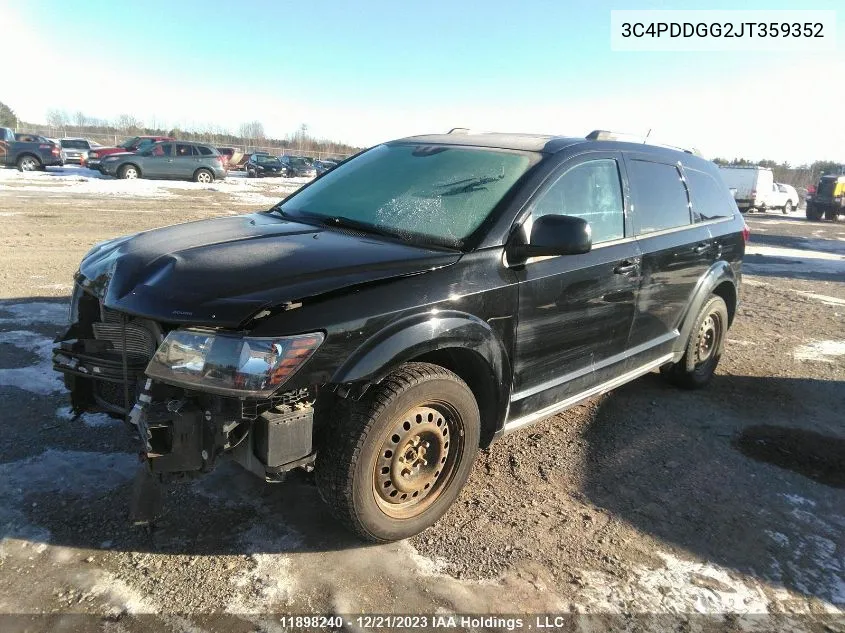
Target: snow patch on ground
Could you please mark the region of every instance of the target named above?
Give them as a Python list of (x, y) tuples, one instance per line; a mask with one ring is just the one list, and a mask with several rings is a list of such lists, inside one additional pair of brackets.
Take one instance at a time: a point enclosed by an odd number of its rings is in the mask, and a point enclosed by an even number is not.
[(50, 533), (45, 528), (31, 524), (22, 509), (26, 494), (34, 492), (42, 493), (65, 494), (84, 497), (110, 490), (132, 477), (137, 466), (137, 456), (125, 453), (104, 453), (51, 450), (32, 457), (0, 465), (0, 524), (3, 528), (4, 539), (0, 543), (0, 553), (7, 539), (26, 539), (43, 543), (50, 542)]
[(24, 367), (6, 368), (0, 368), (0, 387), (5, 386), (16, 387), (23, 390), (43, 395), (64, 391), (64, 384), (61, 376), (52, 369), (52, 354), (53, 340), (35, 332), (23, 330), (12, 331), (0, 332), (0, 343), (8, 343), (22, 350), (34, 353), (40, 358), (36, 364)]
[(669, 553), (657, 553), (664, 563), (664, 567), (657, 569), (641, 566), (631, 569), (632, 580), (623, 581), (599, 572), (584, 571), (586, 585), (575, 607), (580, 613), (602, 613), (618, 615), (627, 613), (716, 614), (764, 614), (768, 612), (768, 601), (761, 588), (754, 583), (746, 583), (736, 579), (724, 569), (711, 563), (704, 563), (683, 560)]
[(837, 253), (814, 250), (806, 250), (798, 248), (790, 248), (763, 246), (751, 243), (747, 246), (746, 253), (747, 260), (743, 262), (743, 269), (751, 274), (760, 273), (812, 273), (845, 274), (845, 255)]
[(6, 182), (14, 185), (13, 190), (55, 192), (58, 185), (64, 185), (61, 191), (76, 195), (83, 194), (101, 196), (130, 196), (162, 199), (174, 197), (181, 191), (195, 191), (199, 197), (206, 191), (228, 193), (236, 197), (236, 201), (245, 204), (274, 204), (312, 179), (308, 178), (247, 179), (243, 173), (231, 172), (225, 179), (216, 181), (210, 185), (178, 180), (150, 180), (144, 179), (128, 180), (116, 179), (81, 167), (65, 167), (41, 172), (22, 172), (0, 169), (0, 183)]
[[(99, 428), (122, 425), (121, 421), (104, 413), (81, 413), (78, 418), (85, 425), (92, 428)], [(70, 407), (62, 407), (56, 410), (56, 418), (63, 420), (72, 420), (76, 417), (73, 413)]]
[(831, 363), (836, 361), (838, 357), (845, 355), (845, 341), (838, 341), (828, 340), (826, 341), (815, 341), (795, 348), (793, 352), (794, 358), (798, 360), (825, 362)]
[[(44, 302), (12, 303), (0, 302), (0, 324), (30, 325), (37, 323), (43, 323), (57, 325), (64, 325), (68, 323), (69, 315), (69, 305), (65, 303)], [(12, 317), (4, 317), (2, 313), (9, 313)]]
[(275, 554), (261, 553), (269, 551), (283, 551), (289, 549), (299, 543), (299, 537), (291, 532), (271, 532), (263, 525), (257, 524), (242, 536), (241, 541), (251, 555), (253, 567), (250, 571), (233, 579), (233, 583), (238, 590), (237, 595), (225, 608), (226, 612), (234, 614), (257, 614), (266, 613), (275, 605), (283, 603), (293, 594), (296, 586), (296, 575), (291, 572), (291, 557)]

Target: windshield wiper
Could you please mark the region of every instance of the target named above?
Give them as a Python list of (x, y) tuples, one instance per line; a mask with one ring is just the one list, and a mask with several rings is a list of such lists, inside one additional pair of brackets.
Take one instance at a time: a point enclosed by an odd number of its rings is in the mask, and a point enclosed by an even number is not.
[(399, 233), (364, 222), (342, 216), (324, 217), (314, 216), (318, 218), (324, 226), (340, 228), (344, 228), (395, 238), (402, 239)]

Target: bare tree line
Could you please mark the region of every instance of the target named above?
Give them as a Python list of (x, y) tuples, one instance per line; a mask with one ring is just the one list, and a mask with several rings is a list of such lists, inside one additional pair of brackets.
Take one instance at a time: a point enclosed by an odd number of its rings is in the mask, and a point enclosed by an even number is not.
[[(303, 123), (293, 132), (281, 139), (267, 137), (262, 121), (254, 120), (241, 123), (235, 133), (222, 126), (207, 124), (187, 126), (183, 129), (177, 126), (168, 128), (154, 120), (147, 124), (131, 114), (123, 113), (111, 121), (89, 116), (80, 110), (72, 113), (59, 109), (51, 109), (47, 111), (46, 122), (50, 136), (77, 136), (155, 135), (170, 136), (181, 139), (207, 142), (220, 146), (234, 146), (246, 151), (258, 148), (267, 149), (294, 150), (307, 154), (344, 156), (357, 152), (360, 148), (336, 141), (317, 138), (308, 134), (308, 126)], [(33, 131), (44, 129), (43, 125), (19, 122), (18, 127)]]

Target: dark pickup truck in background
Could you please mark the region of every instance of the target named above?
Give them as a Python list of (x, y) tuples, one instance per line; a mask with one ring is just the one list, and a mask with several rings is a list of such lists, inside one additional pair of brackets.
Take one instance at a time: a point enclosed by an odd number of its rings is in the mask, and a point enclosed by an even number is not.
[(45, 140), (31, 142), (15, 140), (15, 132), (11, 128), (0, 127), (0, 166), (15, 166), (21, 171), (30, 171), (39, 170), (49, 166), (60, 166), (64, 164), (61, 148), (56, 144)]

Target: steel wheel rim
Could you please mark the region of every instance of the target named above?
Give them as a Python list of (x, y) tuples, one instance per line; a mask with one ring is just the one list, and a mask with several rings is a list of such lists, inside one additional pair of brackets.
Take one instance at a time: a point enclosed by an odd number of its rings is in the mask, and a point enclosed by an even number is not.
[(721, 341), (722, 330), (720, 316), (716, 313), (712, 313), (707, 315), (700, 325), (696, 342), (696, 367), (704, 365), (713, 359)]
[(201, 183), (207, 184), (211, 182), (211, 178), (207, 172), (200, 172), (198, 175), (198, 181)]
[(454, 477), (463, 449), (462, 419), (452, 407), (444, 403), (425, 403), (410, 409), (394, 419), (381, 444), (375, 460), (373, 475), (373, 494), (378, 507), (388, 516), (398, 519), (408, 519), (416, 516), (429, 507), (438, 499)]

